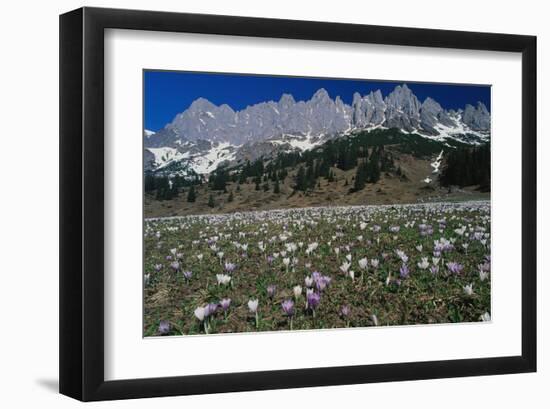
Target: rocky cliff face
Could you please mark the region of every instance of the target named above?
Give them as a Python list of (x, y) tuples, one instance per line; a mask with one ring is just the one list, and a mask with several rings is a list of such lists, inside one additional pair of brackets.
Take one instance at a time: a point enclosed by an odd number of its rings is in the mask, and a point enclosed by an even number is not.
[(476, 108), (469, 104), (467, 105), (462, 113), (462, 121), (472, 129), (478, 131), (488, 131), (490, 128), (490, 121), (491, 119), (490, 114), (484, 104), (478, 101)]
[[(269, 154), (269, 150), (293, 149), (308, 150), (329, 138), (354, 131), (378, 127), (397, 128), (406, 133), (416, 133), (429, 137), (457, 137), (463, 135), (467, 141), (474, 137), (488, 137), (490, 129), (490, 113), (480, 101), (475, 107), (467, 104), (463, 111), (446, 111), (435, 99), (427, 98), (422, 104), (406, 84), (397, 87), (384, 98), (380, 89), (363, 96), (355, 92), (351, 106), (346, 104), (338, 97), (332, 99), (326, 90), (320, 89), (307, 101), (296, 101), (292, 95), (283, 94), (279, 101), (262, 102), (236, 112), (226, 104), (218, 106), (203, 98), (199, 98), (157, 133), (144, 135), (144, 144), (146, 149), (170, 148), (176, 150), (171, 160), (198, 160), (201, 155), (208, 158), (199, 160), (208, 162), (208, 166), (202, 166), (199, 172), (213, 170), (218, 163), (220, 151), (227, 152), (230, 146), (231, 154), (226, 154), (223, 160), (227, 162), (239, 158), (255, 159), (258, 153)], [(157, 167), (163, 165), (155, 162)]]

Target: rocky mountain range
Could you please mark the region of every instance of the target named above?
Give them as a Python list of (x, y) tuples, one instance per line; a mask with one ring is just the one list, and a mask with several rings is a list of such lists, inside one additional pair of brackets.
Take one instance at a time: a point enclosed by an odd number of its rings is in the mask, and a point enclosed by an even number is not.
[(187, 169), (199, 174), (208, 174), (224, 163), (231, 163), (273, 154), (279, 151), (304, 150), (314, 148), (329, 139), (359, 131), (377, 128), (396, 128), (405, 133), (441, 140), (452, 138), (468, 143), (477, 143), (487, 140), (490, 136), (491, 116), (484, 104), (479, 101), (476, 106), (468, 105), (459, 110), (445, 110), (437, 101), (428, 97), (422, 103), (405, 83), (384, 97), (380, 89), (363, 96), (355, 92), (351, 105), (345, 104), (340, 97), (332, 99), (326, 90), (320, 89), (307, 101), (296, 101), (291, 94), (283, 94), (278, 102), (270, 101), (249, 106), (240, 111), (235, 111), (226, 104), (218, 106), (203, 98), (199, 98), (157, 133), (144, 130), (145, 168), (158, 170), (177, 163), (179, 171), (184, 173)]

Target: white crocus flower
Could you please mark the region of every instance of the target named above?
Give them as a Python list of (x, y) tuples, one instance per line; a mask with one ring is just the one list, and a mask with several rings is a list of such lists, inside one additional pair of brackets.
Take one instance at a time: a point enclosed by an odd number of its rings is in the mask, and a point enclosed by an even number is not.
[(371, 319), (373, 322), (374, 326), (378, 326), (379, 325), (377, 316), (374, 314), (371, 315)]
[(368, 260), (367, 258), (363, 258), (358, 261), (359, 266), (362, 270), (366, 270), (368, 267)]
[(225, 285), (229, 284), (231, 280), (231, 276), (230, 276), (226, 274), (216, 274), (218, 285)]
[(250, 299), (247, 304), (249, 309), (252, 313), (256, 313), (257, 311), (259, 302), (258, 299)]
[(351, 265), (352, 264), (348, 262), (344, 262), (340, 267), (340, 270), (344, 273), (346, 274), (348, 271)]
[(463, 288), (464, 293), (468, 296), (472, 296), (473, 294), (473, 285), (471, 284), (467, 284), (469, 285), (465, 285)]
[(481, 269), (479, 271), (479, 277), (481, 281), (485, 281), (488, 278), (489, 274), (488, 272)]
[(195, 317), (201, 321), (201, 322), (204, 320), (205, 316), (205, 312), (206, 312), (204, 307), (199, 307), (195, 309), (194, 313)]
[(306, 276), (304, 280), (306, 287), (310, 288), (311, 287), (312, 287), (314, 279), (310, 276)]
[(293, 288), (293, 292), (294, 296), (296, 299), (299, 298), (302, 292), (302, 287), (298, 285), (294, 287)]
[(491, 317), (489, 313), (490, 312), (486, 312), (481, 315), (480, 314), (479, 320), (482, 321), (486, 322), (491, 321)]
[(430, 264), (427, 257), (423, 257), (421, 262), (418, 263), (418, 266), (419, 268), (424, 270), (428, 268)]

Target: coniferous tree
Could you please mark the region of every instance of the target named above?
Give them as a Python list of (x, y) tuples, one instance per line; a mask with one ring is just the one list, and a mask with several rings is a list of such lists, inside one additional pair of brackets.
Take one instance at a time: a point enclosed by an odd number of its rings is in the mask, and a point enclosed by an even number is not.
[(247, 179), (246, 180), (246, 175), (244, 171), (244, 170), (239, 173), (238, 183), (241, 184), (246, 183)]
[(357, 169), (354, 184), (354, 186), (352, 190), (355, 192), (362, 190), (365, 186), (367, 179), (367, 177), (366, 166), (364, 162), (362, 162), (358, 165)]
[(156, 200), (169, 200), (173, 198), (174, 192), (173, 187), (167, 177), (160, 177), (155, 181), (156, 187)]
[(295, 190), (304, 191), (308, 190), (307, 189), (307, 185), (305, 172), (303, 166), (300, 166), (298, 171), (297, 174), (295, 184)]
[(193, 185), (191, 185), (187, 196), (187, 202), (191, 202), (192, 203), (196, 201), (196, 197), (195, 186)]
[(377, 183), (380, 178), (379, 154), (379, 152), (377, 149), (373, 149), (367, 164), (366, 173), (367, 183)]
[(214, 208), (215, 207), (215, 203), (214, 198), (212, 194), (209, 195), (208, 205), (210, 208)]
[(146, 193), (154, 191), (156, 187), (155, 178), (153, 175), (148, 173), (148, 174), (145, 175), (144, 182), (144, 189)]
[(315, 185), (315, 180), (313, 166), (314, 165), (307, 167), (305, 179), (306, 181), (306, 189), (312, 189)]
[(277, 179), (276, 178), (274, 186), (273, 193), (277, 194), (281, 193), (280, 192), (279, 180)]
[(442, 186), (469, 186), (478, 185), (480, 190), (486, 191), (490, 190), (490, 144), (486, 144), (473, 148), (462, 148), (451, 151), (446, 154), (444, 166), (442, 168), (440, 176), (440, 182)]
[(223, 169), (216, 171), (212, 176), (211, 186), (212, 190), (219, 190), (226, 191), (226, 186), (228, 179), (228, 174), (227, 170)]

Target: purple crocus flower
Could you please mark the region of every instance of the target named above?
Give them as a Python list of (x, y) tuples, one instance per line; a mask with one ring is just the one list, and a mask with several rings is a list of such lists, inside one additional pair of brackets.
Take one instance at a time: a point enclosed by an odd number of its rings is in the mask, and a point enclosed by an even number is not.
[(484, 262), (483, 264), (479, 264), (478, 267), (481, 270), (485, 272), (490, 272), (491, 268), (491, 266), (489, 262)]
[(340, 314), (343, 318), (347, 318), (350, 312), (350, 307), (347, 305), (343, 305), (340, 310)]
[(224, 266), (225, 270), (229, 273), (231, 273), (235, 270), (236, 266), (236, 265), (230, 262), (226, 262)]
[(159, 324), (158, 333), (161, 335), (166, 335), (170, 332), (171, 326), (169, 321), (165, 320), (161, 320)]
[(321, 292), (330, 284), (331, 280), (332, 279), (328, 276), (319, 276), (315, 281), (315, 285), (318, 291)]
[(178, 271), (180, 267), (180, 263), (176, 261), (174, 263), (173, 261), (170, 265), (173, 270)]
[(205, 316), (209, 316), (215, 314), (216, 310), (217, 312), (218, 304), (212, 303), (210, 303), (206, 305), (205, 310)]
[(220, 306), (224, 312), (228, 310), (231, 303), (231, 299), (227, 298), (225, 299), (220, 300)]
[(276, 290), (276, 286), (274, 285), (269, 285), (267, 288), (267, 293), (270, 298), (273, 298), (275, 294)]
[(434, 275), (436, 275), (439, 271), (439, 266), (433, 265), (430, 268), (430, 272)]
[(154, 266), (154, 270), (157, 272), (159, 272), (162, 268), (163, 267), (162, 264), (155, 264)]
[(463, 269), (463, 265), (460, 264), (456, 262), (448, 262), (447, 265), (447, 267), (450, 273), (456, 274), (460, 274), (461, 273)]
[(317, 293), (313, 291), (309, 291), (307, 294), (307, 301), (308, 309), (309, 307), (312, 311), (317, 308), (320, 302), (320, 295)]
[(400, 277), (403, 278), (403, 279), (408, 277), (410, 273), (407, 265), (403, 263), (401, 267), (400, 268)]
[(274, 258), (272, 256), (268, 256), (267, 259), (267, 261), (270, 265), (274, 260)]
[(187, 271), (183, 272), (183, 275), (186, 280), (190, 280), (192, 277), (193, 273), (190, 271)]
[(292, 300), (288, 299), (282, 302), (282, 308), (285, 314), (290, 317), (290, 316), (294, 315), (294, 303)]
[(314, 271), (311, 275), (311, 276), (315, 283), (316, 282), (322, 277), (321, 273), (317, 271)]

